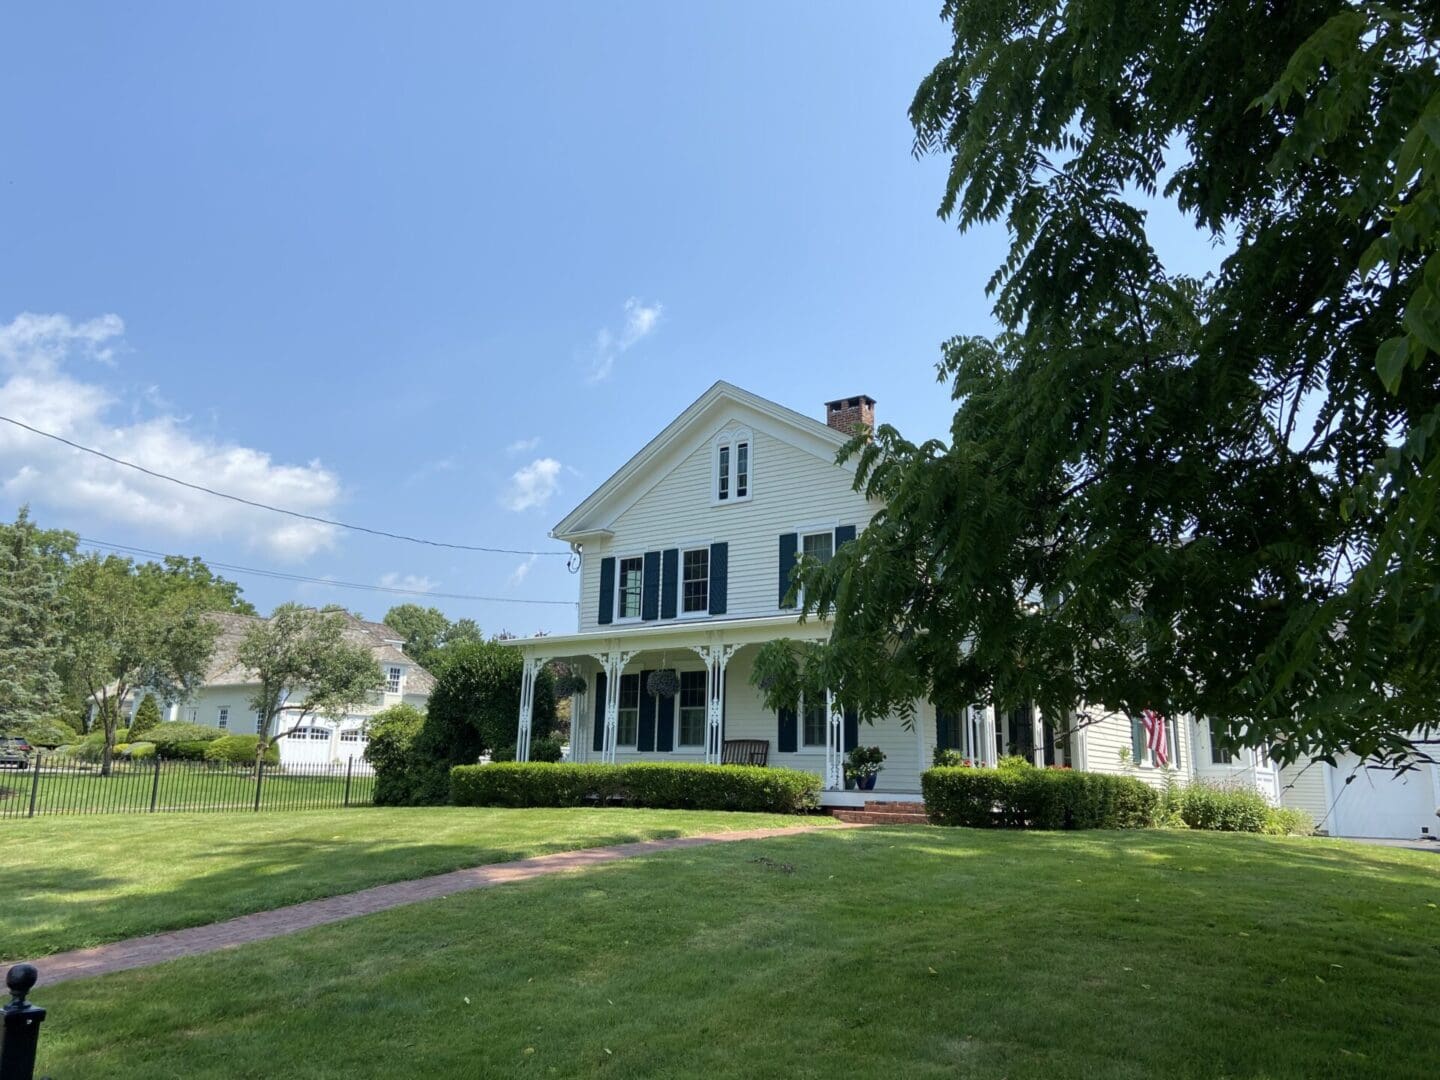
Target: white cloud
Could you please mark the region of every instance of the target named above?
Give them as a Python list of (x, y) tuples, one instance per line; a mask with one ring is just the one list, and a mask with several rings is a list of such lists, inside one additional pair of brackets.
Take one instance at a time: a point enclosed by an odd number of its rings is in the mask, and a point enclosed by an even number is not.
[(527, 452), (536, 449), (541, 442), (541, 437), (537, 436), (517, 440), (509, 444), (505, 450), (506, 454), (513, 455)]
[(659, 303), (647, 304), (632, 296), (624, 304), (625, 324), (618, 333), (606, 328), (601, 329), (597, 334), (591, 362), (591, 371), (588, 378), (591, 383), (597, 383), (609, 377), (619, 356), (653, 332), (658, 325), (663, 313), (663, 306)]
[(452, 471), (457, 468), (457, 462), (452, 458), (446, 457), (425, 462), (410, 473), (403, 482), (405, 486), (412, 486), (425, 480), (435, 475)]
[[(339, 478), (316, 460), (302, 465), (275, 462), (265, 450), (211, 440), (187, 430), (185, 419), (144, 406), (160, 400), (157, 388), (147, 387), (135, 398), (124, 398), (65, 369), (86, 359), (110, 365), (122, 347), (123, 321), (114, 314), (78, 323), (61, 314), (37, 315), (26, 313), (0, 328), (0, 413), (147, 468), (245, 498), (328, 517), (341, 496)], [(13, 499), (61, 509), (83, 510), (91, 519), (161, 529), (178, 538), (236, 537), (282, 558), (297, 559), (334, 546), (337, 530), (330, 526), (284, 517), (181, 487), (89, 455), (0, 422), (0, 492)]]
[(537, 459), (516, 471), (511, 477), (510, 486), (501, 500), (508, 509), (517, 512), (544, 506), (559, 488), (559, 474), (563, 467), (559, 461), (549, 457)]
[(511, 587), (517, 587), (525, 581), (538, 559), (538, 555), (533, 554), (516, 566), (509, 576), (507, 584)]
[(434, 591), (438, 586), (438, 582), (426, 576), (411, 574), (403, 574), (391, 571), (384, 574), (379, 578), (379, 583), (382, 587), (402, 590), (419, 593), (426, 593)]

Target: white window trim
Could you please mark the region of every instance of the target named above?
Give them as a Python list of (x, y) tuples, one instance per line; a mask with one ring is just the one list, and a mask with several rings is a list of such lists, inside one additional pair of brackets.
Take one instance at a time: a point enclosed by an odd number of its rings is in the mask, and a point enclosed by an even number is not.
[[(1176, 758), (1180, 756), (1179, 749), (1180, 727), (1178, 719), (1174, 717), (1166, 717), (1164, 721), (1168, 728), (1167, 734), (1170, 747), (1170, 762), (1165, 766), (1158, 766), (1154, 759), (1154, 753), (1148, 745), (1148, 738), (1142, 752), (1142, 760), (1135, 763), (1139, 769), (1156, 770), (1168, 769), (1179, 773), (1180, 767), (1176, 765)], [(1212, 768), (1228, 768), (1230, 767), (1217, 765)], [(1144, 738), (1142, 723), (1142, 738)]]
[[(403, 665), (393, 664), (387, 664), (385, 668), (386, 682), (385, 693), (396, 695), (403, 695), (405, 686), (405, 669)], [(393, 672), (395, 676), (395, 689), (390, 689), (390, 679)]]
[[(724, 431), (715, 438), (712, 444), (712, 465), (710, 487), (710, 501), (712, 506), (725, 506), (752, 501), (755, 489), (756, 448), (753, 430), (741, 427)], [(736, 481), (738, 477), (737, 458), (737, 448), (740, 443), (747, 443), (747, 490), (745, 496), (738, 496)], [(728, 464), (728, 497), (722, 500), (719, 496), (720, 466), (720, 451), (723, 446), (730, 449)]]
[[(632, 552), (616, 555), (612, 610), (612, 621), (617, 624), (630, 624), (642, 622), (645, 606), (644, 573), (644, 551)], [(621, 616), (622, 593), (621, 586), (621, 564), (626, 560), (640, 560), (640, 594), (639, 613), (635, 616)]]
[(701, 719), (700, 738), (697, 742), (691, 743), (681, 742), (683, 729), (681, 695), (677, 691), (675, 711), (675, 749), (682, 750), (704, 749), (705, 743), (705, 736), (708, 723), (708, 704), (704, 699), (705, 688), (708, 682), (704, 669), (697, 671), (678, 671), (676, 677), (682, 679), (685, 674), (697, 674), (701, 675), (702, 701), (699, 707)]
[[(713, 580), (712, 549), (713, 541), (694, 541), (679, 545), (678, 551), (676, 613), (677, 620), (684, 619), (690, 620), (710, 617), (709, 609), (711, 596), (711, 587)], [(706, 603), (704, 610), (690, 612), (684, 611), (684, 558), (686, 553), (703, 549), (707, 554)]]
[(230, 708), (228, 705), (217, 706), (216, 719), (216, 725), (219, 730), (224, 730), (228, 731)]
[(632, 677), (637, 680), (638, 690), (635, 709), (636, 723), (635, 730), (636, 736), (634, 742), (622, 742), (620, 738), (621, 728), (619, 717), (620, 713), (630, 711), (627, 707), (619, 705), (619, 695), (622, 690), (617, 690), (616, 731), (616, 747), (634, 750), (638, 747), (639, 725), (639, 717), (642, 710), (642, 700), (645, 693), (645, 687), (639, 683), (641, 673), (630, 672), (621, 674), (620, 678), (623, 686), (623, 680)]
[(797, 703), (796, 718), (796, 754), (805, 755), (824, 755), (827, 751), (829, 731), (829, 716), (825, 715), (825, 724), (822, 730), (822, 741), (817, 744), (805, 744), (805, 713), (806, 705), (803, 693)]
[[(833, 560), (836, 548), (834, 536), (839, 524), (838, 520), (827, 523), (818, 523), (798, 527), (793, 530), (796, 534), (796, 555), (797, 561), (804, 557), (804, 541), (807, 536), (814, 536), (828, 533), (831, 538)], [(803, 585), (797, 591), (796, 606), (785, 610), (803, 610), (805, 605), (805, 597)]]

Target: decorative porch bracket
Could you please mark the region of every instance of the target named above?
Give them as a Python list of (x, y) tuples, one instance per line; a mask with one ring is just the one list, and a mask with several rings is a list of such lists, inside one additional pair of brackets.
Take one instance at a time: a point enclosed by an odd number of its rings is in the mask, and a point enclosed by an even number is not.
[(723, 733), (722, 728), (725, 698), (725, 671), (738, 646), (731, 644), (708, 644), (691, 647), (706, 665), (706, 684), (707, 722), (705, 748), (705, 764), (721, 764), (723, 755)]
[(844, 788), (844, 775), (843, 710), (838, 708), (833, 691), (827, 688), (826, 693), (827, 740), (826, 747), (825, 786), (826, 790), (840, 790)]
[(526, 656), (523, 662), (520, 695), (519, 717), (515, 755), (515, 761), (528, 761), (530, 756), (530, 747), (534, 702), (534, 688), (536, 678), (547, 658)]
[(606, 694), (604, 706), (604, 731), (601, 761), (605, 764), (614, 764), (616, 760), (616, 749), (618, 729), (618, 704), (620, 693), (620, 677), (634, 655), (634, 651), (611, 651), (593, 654), (606, 672)]

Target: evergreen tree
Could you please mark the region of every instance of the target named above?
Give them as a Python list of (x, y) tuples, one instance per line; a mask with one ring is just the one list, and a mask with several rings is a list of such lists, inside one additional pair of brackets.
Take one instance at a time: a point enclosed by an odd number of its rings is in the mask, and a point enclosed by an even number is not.
[(129, 742), (141, 741), (141, 736), (156, 727), (161, 722), (161, 711), (153, 694), (146, 694), (137, 709), (129, 728)]
[(76, 538), (71, 534), (40, 530), (31, 521), (27, 507), (21, 507), (14, 524), (0, 524), (0, 730), (20, 735), (60, 709), (63, 691), (60, 670), (65, 655), (62, 634), (63, 598), (61, 588), (67, 557), (74, 553)]

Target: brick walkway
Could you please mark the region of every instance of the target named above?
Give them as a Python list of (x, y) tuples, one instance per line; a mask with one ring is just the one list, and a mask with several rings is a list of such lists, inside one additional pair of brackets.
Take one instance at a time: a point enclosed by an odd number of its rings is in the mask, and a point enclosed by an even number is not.
[(201, 954), (285, 935), (321, 925), (449, 895), (583, 869), (641, 855), (729, 842), (802, 834), (838, 826), (799, 826), (710, 833), (554, 853), (505, 863), (490, 864), (387, 885), (242, 916), (217, 923), (126, 940), (102, 946), (52, 955), (33, 962), (40, 971), (40, 986), (154, 965), (182, 957)]

